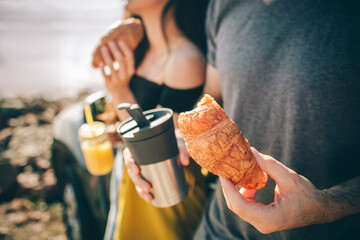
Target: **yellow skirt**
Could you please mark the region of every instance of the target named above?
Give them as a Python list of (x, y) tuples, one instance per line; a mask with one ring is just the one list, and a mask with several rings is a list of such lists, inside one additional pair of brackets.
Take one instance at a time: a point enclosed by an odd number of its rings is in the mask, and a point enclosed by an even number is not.
[(116, 218), (116, 226), (114, 236), (114, 240), (140, 240), (144, 239), (149, 240), (153, 239), (160, 240), (170, 240), (191, 239), (201, 219), (206, 199), (205, 189), (206, 185), (206, 178), (201, 173), (201, 168), (195, 162), (191, 161), (191, 164), (185, 168), (185, 173), (186, 179), (189, 185), (189, 194), (182, 202), (172, 207), (166, 208), (158, 208), (142, 199), (137, 193), (134, 185), (127, 172), (125, 167), (119, 194), (118, 211)]

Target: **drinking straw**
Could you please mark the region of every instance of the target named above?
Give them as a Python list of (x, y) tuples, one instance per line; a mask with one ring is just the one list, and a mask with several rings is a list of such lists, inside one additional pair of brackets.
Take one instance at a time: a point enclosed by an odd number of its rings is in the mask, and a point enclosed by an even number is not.
[(84, 112), (85, 110), (85, 117), (87, 124), (92, 125), (94, 121), (93, 122), (93, 117), (91, 111), (90, 105), (87, 104), (85, 107)]

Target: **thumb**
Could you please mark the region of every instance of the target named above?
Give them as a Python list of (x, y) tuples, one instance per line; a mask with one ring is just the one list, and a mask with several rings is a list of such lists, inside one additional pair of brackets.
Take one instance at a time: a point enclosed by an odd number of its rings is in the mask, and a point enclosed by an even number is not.
[(280, 187), (286, 187), (288, 182), (289, 176), (295, 172), (284, 165), (272, 157), (268, 155), (263, 154), (259, 152), (254, 148), (252, 146), (252, 151), (261, 169), (271, 177), (279, 186)]
[(222, 187), (222, 189), (228, 208), (237, 213), (242, 207), (247, 201), (246, 200), (239, 192), (236, 188), (236, 186), (229, 180), (222, 177), (219, 177), (220, 182)]
[[(258, 216), (262, 214), (261, 207), (260, 205), (256, 203), (253, 199), (248, 199), (240, 193), (231, 181), (222, 177), (219, 177), (221, 183), (222, 189), (228, 208), (246, 221), (248, 221), (254, 216)], [(253, 190), (242, 190), (247, 197), (253, 197), (256, 191)]]

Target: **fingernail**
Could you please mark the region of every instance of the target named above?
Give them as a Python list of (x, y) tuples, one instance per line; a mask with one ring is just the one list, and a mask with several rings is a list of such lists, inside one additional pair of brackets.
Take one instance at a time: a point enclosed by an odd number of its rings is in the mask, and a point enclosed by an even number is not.
[(190, 164), (189, 157), (185, 155), (181, 155), (181, 162), (184, 166), (188, 166)]
[(113, 68), (116, 70), (118, 70), (120, 66), (119, 62), (117, 61), (116, 60), (113, 64)]
[(111, 74), (111, 70), (109, 66), (105, 65), (104, 68), (104, 72), (106, 76), (110, 76)]

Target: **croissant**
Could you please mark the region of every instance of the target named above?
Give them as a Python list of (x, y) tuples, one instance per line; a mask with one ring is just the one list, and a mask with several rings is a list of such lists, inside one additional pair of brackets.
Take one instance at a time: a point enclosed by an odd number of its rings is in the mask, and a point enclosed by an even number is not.
[(100, 50), (101, 46), (103, 46), (107, 44), (111, 41), (121, 40), (125, 42), (129, 46), (131, 50), (134, 50), (138, 45), (142, 39), (144, 35), (144, 31), (143, 26), (140, 19), (134, 18), (128, 18), (119, 22), (119, 21), (112, 24), (106, 34), (102, 36), (100, 40), (93, 53), (93, 59), (92, 64), (94, 68), (99, 68), (101, 62), (103, 61), (101, 55)]
[(260, 168), (250, 148), (250, 145), (237, 126), (226, 114), (223, 110), (211, 96), (205, 95), (197, 105), (197, 107), (191, 111), (185, 112), (180, 114), (178, 119), (179, 127), (185, 141), (186, 147), (191, 157), (202, 167), (214, 174), (231, 180), (235, 185), (243, 187), (247, 189), (261, 189), (265, 184), (267, 179), (265, 174)]

